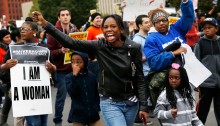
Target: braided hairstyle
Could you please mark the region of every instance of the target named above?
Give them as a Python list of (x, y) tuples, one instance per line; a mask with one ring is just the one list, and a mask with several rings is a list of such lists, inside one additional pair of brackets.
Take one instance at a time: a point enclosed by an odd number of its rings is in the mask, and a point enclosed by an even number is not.
[[(180, 67), (177, 69), (175, 70), (179, 70), (181, 79), (180, 82), (180, 84), (178, 88), (176, 89), (180, 94), (183, 98), (185, 102), (185, 99), (186, 97), (189, 102), (192, 109), (193, 105), (193, 103), (194, 99), (191, 94), (192, 91), (190, 85), (188, 77), (186, 70), (182, 67)], [(174, 93), (174, 89), (170, 86), (169, 81), (169, 74), (172, 69), (173, 69), (175, 68), (171, 68), (167, 71), (165, 79), (166, 94), (166, 97), (172, 108), (176, 108), (177, 100), (177, 99)]]

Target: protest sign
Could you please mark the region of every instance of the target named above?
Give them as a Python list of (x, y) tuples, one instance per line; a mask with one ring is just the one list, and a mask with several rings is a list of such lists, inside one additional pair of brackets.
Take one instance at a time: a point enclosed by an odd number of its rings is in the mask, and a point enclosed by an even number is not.
[(186, 48), (187, 48), (187, 53), (184, 54), (185, 63), (184, 67), (186, 70), (188, 75), (189, 81), (192, 84), (196, 87), (197, 87), (203, 83), (209, 76), (211, 76), (212, 73), (198, 60), (193, 52), (192, 53), (191, 47), (186, 44), (181, 45)]
[[(87, 40), (87, 32), (75, 32), (73, 33), (69, 33), (69, 36), (72, 38), (79, 40)], [(65, 53), (64, 60), (64, 64), (68, 64), (71, 63), (71, 57), (70, 57), (73, 52), (73, 50), (69, 50), (69, 51)]]
[(165, 5), (165, 0), (126, 0), (126, 7), (124, 9), (123, 17), (123, 21), (135, 21), (136, 17), (139, 15), (143, 14), (148, 15), (148, 13), (149, 11), (160, 7), (164, 7)]
[(51, 114), (52, 112), (52, 105), (50, 81), (49, 74), (45, 67), (45, 64), (46, 60), (49, 60), (49, 52), (50, 52), (47, 48), (43, 47), (36, 46), (20, 45), (9, 45), (11, 57), (13, 59), (17, 59), (19, 63), (10, 69), (11, 82), (12, 100), (13, 116), (16, 117), (35, 115), (47, 114)]
[(122, 13), (121, 3), (114, 3), (113, 6), (115, 10), (116, 14), (120, 15), (121, 17)]

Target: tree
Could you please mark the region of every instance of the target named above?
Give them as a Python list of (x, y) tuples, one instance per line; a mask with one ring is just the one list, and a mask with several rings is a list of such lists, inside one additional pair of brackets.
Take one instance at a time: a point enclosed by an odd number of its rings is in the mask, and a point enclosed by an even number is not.
[(39, 7), (38, 0), (33, 0), (32, 3), (33, 1), (33, 6), (32, 6), (30, 11), (28, 15), (30, 18), (32, 16), (32, 12), (35, 11), (40, 11)]
[[(212, 0), (198, 0), (198, 8), (199, 8), (203, 11), (201, 12), (208, 13), (208, 11), (210, 11), (212, 7)], [(168, 0), (171, 6), (176, 8), (177, 11), (180, 7), (180, 2), (182, 1), (176, 0)], [(213, 15), (214, 17), (216, 15), (214, 15), (216, 12), (220, 12), (220, 0), (218, 2), (218, 6), (216, 7), (214, 12)]]
[(90, 15), (90, 10), (98, 8), (96, 7), (97, 0), (61, 0), (38, 0), (39, 6), (40, 9), (45, 18), (46, 19), (52, 23), (53, 23), (54, 25), (57, 20), (57, 12), (60, 7), (67, 7), (71, 12), (71, 22), (73, 23), (79, 28), (87, 21)]

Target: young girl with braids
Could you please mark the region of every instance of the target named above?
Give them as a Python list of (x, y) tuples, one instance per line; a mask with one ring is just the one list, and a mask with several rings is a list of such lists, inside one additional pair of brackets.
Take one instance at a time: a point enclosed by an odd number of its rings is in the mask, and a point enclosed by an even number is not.
[(194, 100), (191, 94), (191, 88), (189, 82), (188, 76), (186, 70), (178, 64), (174, 62), (171, 66), (171, 68), (167, 71), (165, 81), (165, 89), (161, 93), (157, 100), (157, 103), (154, 112), (156, 116), (161, 122), (163, 126), (171, 126), (176, 125), (183, 126), (203, 126), (202, 122), (201, 122), (197, 116), (195, 111), (195, 107), (193, 103)]

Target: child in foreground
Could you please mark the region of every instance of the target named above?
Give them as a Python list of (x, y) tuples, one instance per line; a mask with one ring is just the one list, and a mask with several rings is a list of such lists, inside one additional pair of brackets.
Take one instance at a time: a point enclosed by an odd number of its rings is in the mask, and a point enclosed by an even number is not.
[(66, 75), (65, 80), (66, 80), (67, 90), (72, 100), (71, 107), (69, 114), (68, 121), (69, 123), (73, 123), (73, 126), (87, 126), (85, 125), (94, 126), (100, 126), (100, 121), (99, 112), (100, 108), (99, 106), (100, 100), (98, 92), (98, 84), (96, 80), (96, 76), (89, 72), (87, 68), (88, 64), (88, 58), (87, 54), (75, 51), (74, 52), (71, 56), (71, 60), (73, 72), (71, 73)]
[(181, 126), (185, 125), (190, 126), (203, 126), (202, 122), (199, 119), (196, 114), (195, 107), (193, 103), (193, 98), (191, 94), (191, 88), (189, 82), (188, 76), (186, 70), (178, 64), (177, 63), (173, 63), (171, 68), (167, 71), (165, 81), (165, 88), (160, 95), (157, 100), (157, 103), (154, 112), (156, 116), (161, 122), (163, 126), (181, 125)]

